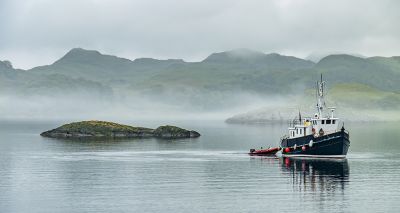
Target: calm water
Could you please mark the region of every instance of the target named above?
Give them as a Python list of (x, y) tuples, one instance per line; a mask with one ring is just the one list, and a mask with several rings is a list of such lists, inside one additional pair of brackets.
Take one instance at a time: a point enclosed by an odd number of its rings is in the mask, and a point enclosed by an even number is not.
[[(169, 122), (183, 127), (198, 130), (203, 136), (198, 139), (168, 141), (151, 139), (111, 141), (71, 141), (48, 139), (38, 136), (40, 132), (57, 126), (62, 123), (2, 122), (0, 126), (0, 212), (275, 212), (280, 211), (327, 212), (382, 212), (397, 211), (400, 207), (400, 123), (356, 124), (345, 124), (350, 131), (351, 145), (347, 160), (298, 160), (258, 157), (250, 157), (245, 154), (249, 148), (263, 146), (276, 145), (279, 138), (284, 131), (285, 126), (260, 125), (229, 125), (222, 122)], [(129, 124), (155, 127), (166, 122), (124, 122)]]

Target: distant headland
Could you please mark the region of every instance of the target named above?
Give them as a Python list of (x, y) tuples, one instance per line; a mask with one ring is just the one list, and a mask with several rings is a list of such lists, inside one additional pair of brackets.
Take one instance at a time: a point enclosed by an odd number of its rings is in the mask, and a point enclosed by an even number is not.
[(57, 138), (98, 138), (102, 137), (107, 138), (159, 138), (169, 139), (190, 138), (196, 138), (201, 135), (197, 132), (192, 130), (188, 130), (174, 126), (161, 126), (155, 129), (148, 128), (142, 127), (135, 127), (111, 122), (103, 121), (98, 121), (95, 120), (91, 121), (85, 121), (75, 122), (63, 125), (55, 129), (50, 130), (39, 134), (44, 137)]

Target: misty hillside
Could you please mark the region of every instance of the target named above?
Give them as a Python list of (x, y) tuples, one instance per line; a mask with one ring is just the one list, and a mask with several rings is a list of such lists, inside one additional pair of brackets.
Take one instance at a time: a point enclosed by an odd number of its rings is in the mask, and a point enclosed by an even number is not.
[[(400, 93), (396, 92), (383, 91), (364, 84), (354, 83), (342, 83), (334, 85), (329, 89), (326, 101), (327, 107), (332, 106), (337, 107), (336, 114), (346, 121), (396, 121), (400, 120), (399, 108), (400, 98)], [(267, 105), (263, 107), (245, 112), (238, 113), (230, 117), (226, 120), (229, 123), (258, 123), (285, 122), (296, 117), (300, 111), (303, 115), (313, 115), (316, 111), (315, 107), (316, 101), (314, 94), (313, 96), (314, 91), (308, 90), (304, 93), (301, 99), (297, 98), (293, 99), (294, 103), (288, 104), (288, 102), (271, 105)], [(329, 111), (324, 112), (329, 113)]]
[(237, 66), (249, 67), (265, 69), (292, 69), (311, 68), (314, 64), (313, 62), (289, 56), (283, 56), (275, 53), (267, 54), (247, 49), (237, 49), (231, 51), (216, 53), (212, 54), (202, 61), (203, 63), (212, 64), (234, 64)]
[(309, 88), (322, 72), (330, 84), (343, 83), (358, 83), (389, 91), (400, 91), (400, 85), (396, 83), (400, 81), (400, 62), (399, 57), (384, 58), (384, 57), (363, 58), (347, 55), (331, 55), (322, 59), (317, 63), (293, 57), (276, 54), (267, 54), (246, 49), (240, 49), (218, 53), (213, 53), (201, 62), (189, 63), (179, 60), (159, 60), (147, 58), (137, 59), (133, 61), (108, 55), (104, 55), (96, 51), (86, 50), (78, 48), (72, 50), (63, 57), (51, 65), (39, 67), (29, 70), (28, 72), (44, 75), (59, 74), (72, 78), (81, 78), (91, 81), (95, 81), (111, 87), (123, 87), (125, 91), (152, 90), (183, 88), (193, 88), (201, 90), (212, 90), (216, 91), (231, 90), (249, 91), (262, 94), (277, 93), (283, 94), (288, 93), (300, 85)]
[(51, 65), (36, 67), (27, 72), (43, 75), (60, 74), (73, 78), (82, 78), (87, 80), (96, 81), (115, 88), (113, 89), (123, 88), (124, 91), (150, 91), (164, 89), (180, 89), (190, 87), (201, 90), (227, 90), (236, 89), (240, 90), (244, 89), (263, 93), (274, 92), (278, 92), (277, 85), (271, 85), (276, 81), (270, 76), (279, 71), (282, 75), (286, 75), (291, 71), (310, 68), (314, 66), (313, 62), (293, 57), (283, 56), (276, 54), (265, 54), (258, 52), (244, 49), (240, 49), (227, 52), (217, 53), (212, 54), (201, 62), (193, 63), (188, 63), (181, 60), (159, 60), (147, 58), (141, 58), (133, 61), (108, 55), (103, 55), (96, 51), (86, 50), (78, 48), (71, 50), (63, 57)]
[(378, 57), (364, 58), (348, 55), (330, 55), (323, 58), (317, 63), (295, 57), (281, 55), (274, 53), (268, 54), (246, 49), (241, 49), (211, 54), (201, 62), (186, 62), (180, 59), (159, 60), (148, 58), (142, 58), (131, 60), (103, 54), (97, 51), (74, 48), (64, 56), (52, 64), (38, 67), (28, 70), (14, 69), (9, 61), (0, 61), (0, 95), (5, 96), (28, 97), (38, 96), (42, 97), (72, 99), (77, 98), (88, 98), (105, 101), (135, 101), (136, 106), (142, 99), (155, 100), (160, 103), (197, 110), (202, 109), (210, 110), (233, 107), (239, 108), (243, 105), (251, 104), (253, 96), (263, 99), (269, 97), (284, 97), (295, 96), (301, 98), (291, 99), (293, 104), (300, 103), (305, 100), (304, 96), (312, 96), (313, 87), (321, 72), (328, 83), (328, 87), (335, 90), (332, 102), (351, 108), (363, 106), (388, 110), (397, 109), (400, 103), (399, 95), (400, 89), (400, 57)]
[(84, 78), (88, 80), (94, 80), (105, 83), (111, 83), (115, 80), (119, 81), (128, 77), (132, 78), (128, 80), (136, 81), (136, 78), (141, 78), (149, 75), (152, 73), (157, 72), (167, 67), (171, 64), (175, 63), (184, 62), (181, 60), (159, 60), (147, 58), (142, 58), (132, 61), (130, 60), (109, 55), (104, 55), (96, 51), (90, 50), (86, 50), (79, 48), (74, 48), (59, 60), (50, 65), (33, 68), (28, 72), (39, 73), (44, 75), (57, 73), (76, 78)]

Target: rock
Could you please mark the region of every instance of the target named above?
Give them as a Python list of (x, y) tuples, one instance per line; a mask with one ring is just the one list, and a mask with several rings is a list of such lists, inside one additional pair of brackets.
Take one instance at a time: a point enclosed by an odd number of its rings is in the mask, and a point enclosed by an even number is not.
[(199, 133), (195, 131), (191, 131), (180, 128), (175, 126), (171, 126), (167, 125), (168, 126), (161, 126), (154, 130), (154, 135), (159, 138), (195, 138), (200, 136), (200, 134)]
[(103, 121), (82, 121), (63, 125), (55, 129), (50, 130), (39, 134), (44, 137), (57, 138), (96, 138), (100, 137), (115, 138), (148, 138), (152, 137), (173, 139), (178, 138), (193, 138), (201, 136), (197, 131), (191, 131), (177, 127), (173, 126), (161, 126), (154, 130), (149, 128), (140, 127), (136, 127), (109, 122)]

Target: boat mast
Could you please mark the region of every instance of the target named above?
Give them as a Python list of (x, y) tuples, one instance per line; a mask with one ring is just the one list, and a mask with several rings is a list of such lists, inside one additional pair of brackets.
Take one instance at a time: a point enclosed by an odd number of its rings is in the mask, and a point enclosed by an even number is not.
[(323, 109), (325, 105), (324, 97), (325, 81), (323, 81), (322, 77), (322, 73), (321, 75), (321, 79), (319, 83), (317, 80), (317, 105), (316, 105), (318, 112), (319, 118), (321, 118), (322, 117)]

